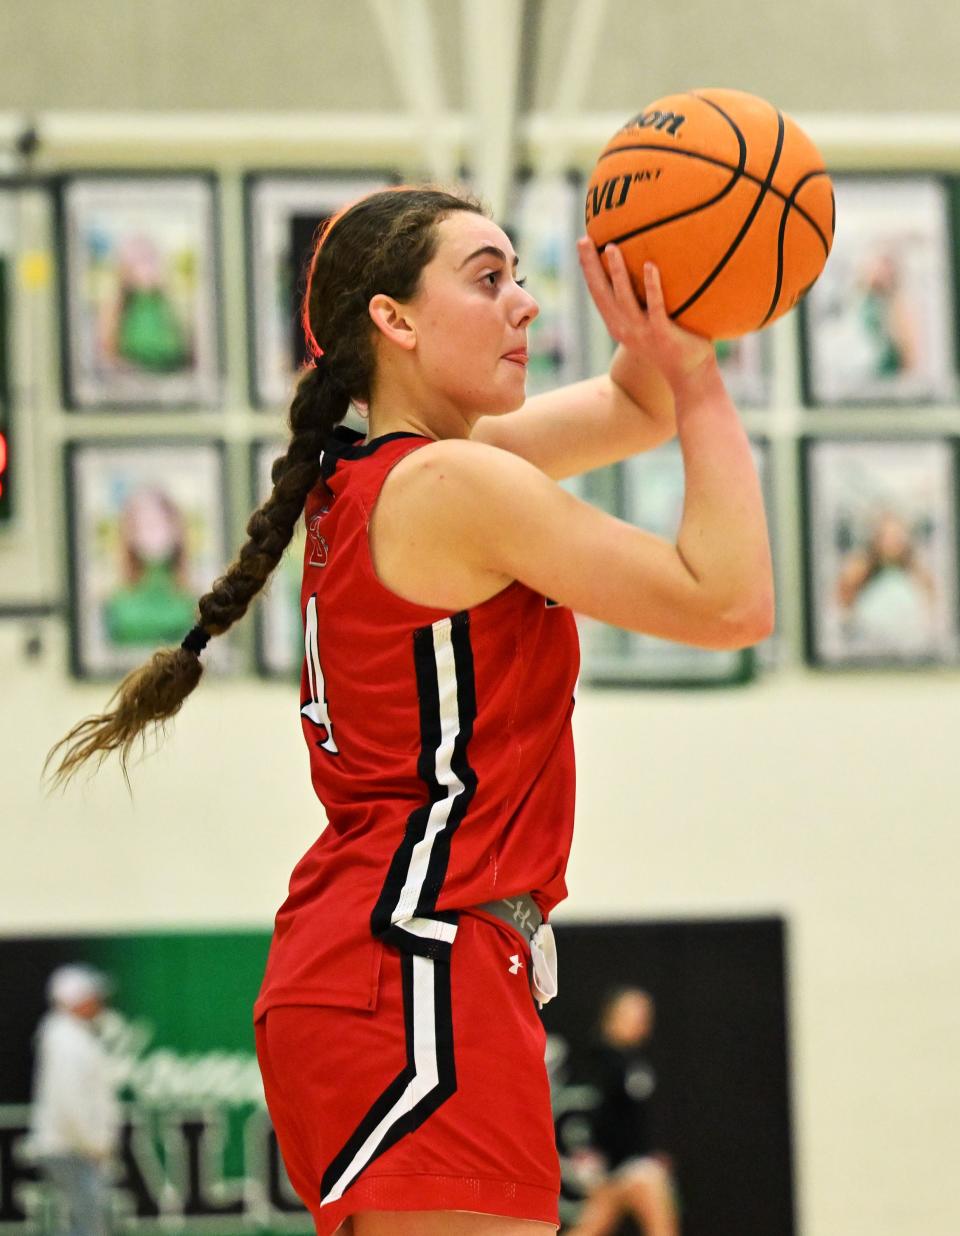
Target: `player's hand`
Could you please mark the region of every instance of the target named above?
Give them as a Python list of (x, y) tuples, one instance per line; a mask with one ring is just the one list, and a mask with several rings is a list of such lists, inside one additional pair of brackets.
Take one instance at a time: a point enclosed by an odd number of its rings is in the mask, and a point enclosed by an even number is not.
[(612, 338), (633, 353), (654, 363), (674, 388), (703, 366), (715, 361), (713, 342), (673, 324), (666, 312), (659, 273), (655, 265), (647, 262), (644, 267), (644, 289), (646, 308), (638, 300), (623, 255), (615, 244), (605, 246), (606, 271), (593, 241), (584, 235), (578, 242), (578, 253), (587, 286)]

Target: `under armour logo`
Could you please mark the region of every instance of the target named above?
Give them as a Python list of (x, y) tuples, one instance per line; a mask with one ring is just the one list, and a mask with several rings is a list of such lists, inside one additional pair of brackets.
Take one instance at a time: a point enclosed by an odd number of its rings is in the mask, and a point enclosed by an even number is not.
[(519, 955), (515, 954), (511, 956), (510, 961), (509, 972), (512, 974), (517, 974), (523, 965)]

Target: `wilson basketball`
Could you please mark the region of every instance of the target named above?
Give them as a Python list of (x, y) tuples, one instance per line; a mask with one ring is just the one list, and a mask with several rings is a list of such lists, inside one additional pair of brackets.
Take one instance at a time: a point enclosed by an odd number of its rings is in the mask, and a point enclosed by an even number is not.
[(620, 247), (641, 299), (643, 262), (651, 260), (659, 267), (668, 313), (682, 326), (710, 338), (731, 338), (765, 327), (796, 305), (821, 273), (833, 241), (835, 214), (832, 186), (819, 151), (800, 127), (764, 99), (736, 90), (706, 89), (662, 97), (625, 124), (605, 147), (590, 178), (586, 198), (586, 230), (599, 249), (613, 241)]

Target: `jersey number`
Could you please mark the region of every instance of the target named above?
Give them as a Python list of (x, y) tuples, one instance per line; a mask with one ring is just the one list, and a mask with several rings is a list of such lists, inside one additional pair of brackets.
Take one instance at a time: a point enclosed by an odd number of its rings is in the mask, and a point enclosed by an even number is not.
[(301, 706), (301, 715), (318, 727), (326, 731), (325, 737), (318, 738), (317, 746), (334, 755), (340, 754), (334, 736), (325, 693), (325, 683), (319, 657), (318, 638), (317, 599), (315, 594), (310, 597), (305, 610), (305, 653), (310, 699)]

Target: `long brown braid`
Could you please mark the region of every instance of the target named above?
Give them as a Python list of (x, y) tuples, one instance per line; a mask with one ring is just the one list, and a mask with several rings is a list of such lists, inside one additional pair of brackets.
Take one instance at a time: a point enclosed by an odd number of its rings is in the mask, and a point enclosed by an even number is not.
[(91, 758), (97, 768), (111, 752), (117, 751), (125, 778), (135, 745), (145, 740), (148, 728), (160, 733), (202, 677), (199, 649), (209, 636), (221, 635), (240, 619), (279, 562), (292, 537), (309, 494), (320, 478), (320, 455), (327, 437), (346, 414), (351, 400), (370, 401), (376, 366), (374, 330), (368, 310), (371, 297), (380, 292), (403, 302), (416, 296), (422, 271), (436, 253), (439, 221), (455, 211), (485, 212), (477, 201), (433, 189), (401, 187), (369, 195), (340, 213), (322, 229), (311, 262), (303, 309), (303, 329), (316, 362), (301, 373), (289, 413), (290, 438), (286, 452), (272, 464), (273, 492), (251, 516), (246, 526), (247, 539), (233, 562), (198, 603), (199, 624), (181, 647), (157, 650), (146, 664), (127, 674), (111, 698), (106, 712), (81, 720), (48, 752), (44, 771), (61, 755), (52, 777), (53, 784), (65, 784)]

